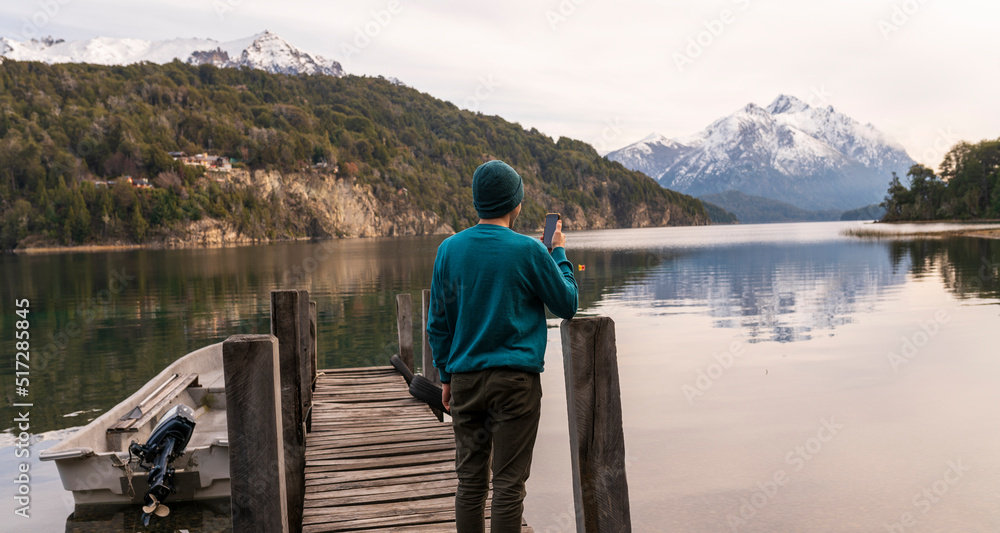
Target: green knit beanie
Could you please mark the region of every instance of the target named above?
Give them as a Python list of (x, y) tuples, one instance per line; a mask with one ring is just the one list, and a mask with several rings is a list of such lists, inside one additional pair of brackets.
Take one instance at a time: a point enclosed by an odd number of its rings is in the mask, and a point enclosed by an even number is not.
[(514, 169), (502, 161), (498, 160), (493, 160), (479, 166), (474, 173), (472, 186), (475, 209), (481, 219), (491, 219), (500, 217), (514, 210), (523, 200), (523, 188), (522, 179)]

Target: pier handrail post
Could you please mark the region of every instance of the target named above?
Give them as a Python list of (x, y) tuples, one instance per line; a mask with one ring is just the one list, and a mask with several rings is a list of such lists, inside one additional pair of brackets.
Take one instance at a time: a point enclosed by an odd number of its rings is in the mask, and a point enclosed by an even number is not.
[(286, 486), (286, 506), (292, 533), (301, 531), (304, 502), (305, 434), (303, 400), (302, 362), (304, 340), (302, 336), (302, 296), (299, 290), (271, 290), (271, 334), (278, 339), (282, 416)]
[(614, 322), (608, 317), (588, 317), (564, 321), (560, 324), (568, 409), (569, 429), (577, 529), (577, 533), (631, 532), (631, 524), (625, 464), (625, 450)]
[[(422, 335), (422, 368), (423, 376), (435, 385), (440, 386), (441, 384), (439, 373), (433, 363), (433, 357), (432, 350), (429, 343), (429, 337), (427, 333), (427, 328), (430, 299), (430, 289), (422, 289), (422, 327), (421, 331)], [(443, 413), (439, 410), (431, 408), (433, 412), (439, 421), (443, 421)]]
[(311, 425), (312, 393), (312, 386), (314, 357), (312, 351), (313, 345), (311, 335), (310, 309), (309, 290), (298, 290), (299, 295), (298, 306), (298, 315), (300, 331), (299, 340), (300, 397), (302, 409), (301, 413), (302, 417), (303, 431), (308, 432)]
[(412, 301), (410, 293), (396, 294), (397, 326), (400, 358), (411, 371), (415, 371), (413, 338), (412, 323)]
[(310, 332), (311, 349), (313, 361), (312, 364), (312, 374), (310, 380), (311, 390), (315, 391), (318, 374), (318, 310), (316, 301), (309, 301), (309, 308)]
[(233, 335), (223, 342), (223, 358), (226, 396), (232, 519), (234, 532), (289, 533), (289, 520), (286, 504), (285, 468), (281, 416), (281, 400), (278, 339), (270, 335)]

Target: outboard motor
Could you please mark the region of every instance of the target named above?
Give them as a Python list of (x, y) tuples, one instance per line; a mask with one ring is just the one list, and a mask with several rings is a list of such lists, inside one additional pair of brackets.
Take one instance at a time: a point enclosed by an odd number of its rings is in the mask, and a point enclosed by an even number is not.
[(129, 452), (139, 458), (139, 466), (149, 472), (147, 479), (149, 488), (143, 499), (144, 503), (142, 519), (144, 525), (148, 526), (152, 514), (162, 517), (169, 515), (169, 509), (162, 503), (174, 490), (172, 483), (174, 468), (168, 465), (182, 455), (190, 439), (195, 426), (195, 418), (193, 410), (185, 405), (179, 404), (169, 410), (155, 427), (146, 443), (141, 445), (134, 441), (129, 445)]

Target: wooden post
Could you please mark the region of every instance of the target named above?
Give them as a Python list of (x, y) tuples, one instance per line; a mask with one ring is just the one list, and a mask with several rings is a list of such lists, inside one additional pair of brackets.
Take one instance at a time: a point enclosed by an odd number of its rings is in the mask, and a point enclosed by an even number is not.
[(310, 311), (309, 290), (299, 290), (299, 322), (300, 330), (299, 341), (300, 355), (299, 359), (300, 379), (300, 398), (302, 406), (302, 417), (303, 431), (308, 432), (311, 427), (312, 390), (312, 382), (314, 357), (312, 353)]
[[(422, 361), (423, 376), (434, 384), (441, 386), (440, 377), (438, 371), (433, 363), (433, 356), (427, 332), (428, 317), (430, 300), (430, 289), (422, 289), (422, 338), (423, 342)], [(432, 411), (439, 421), (443, 421), (443, 413), (439, 410), (432, 408)]]
[(578, 533), (631, 532), (631, 525), (625, 462), (625, 451), (614, 323), (609, 317), (590, 317), (562, 321), (561, 331), (568, 409), (569, 427), (577, 529)]
[(310, 323), (310, 340), (312, 345), (313, 365), (312, 364), (313, 373), (310, 381), (312, 390), (315, 391), (318, 375), (318, 310), (316, 301), (309, 301), (310, 311), (309, 310)]
[(412, 371), (414, 371), (414, 352), (412, 328), (412, 310), (411, 295), (407, 293), (396, 295), (398, 340), (399, 342), (399, 356), (406, 366)]
[(302, 339), (300, 293), (296, 290), (272, 290), (271, 295), (271, 333), (278, 339), (285, 466), (286, 487), (287, 497), (286, 501), (291, 533), (301, 531), (304, 499), (305, 435), (301, 377)]
[(278, 340), (270, 335), (233, 335), (223, 343), (223, 355), (226, 401), (233, 531), (289, 533), (288, 514), (286, 504), (285, 465), (282, 432)]

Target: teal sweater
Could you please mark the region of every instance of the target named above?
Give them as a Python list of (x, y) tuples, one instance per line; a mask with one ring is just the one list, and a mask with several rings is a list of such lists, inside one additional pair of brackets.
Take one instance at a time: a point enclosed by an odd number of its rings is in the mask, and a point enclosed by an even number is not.
[(497, 367), (507, 367), (539, 373), (543, 370), (547, 338), (544, 305), (561, 318), (571, 319), (578, 309), (578, 290), (571, 263), (567, 260), (564, 248), (555, 248), (550, 254), (540, 240), (519, 234), (506, 227), (487, 224), (479, 224), (450, 237), (439, 246), (434, 266), (427, 329), (435, 366), (439, 371), (442, 382), (449, 382), (451, 373), (468, 372)]

